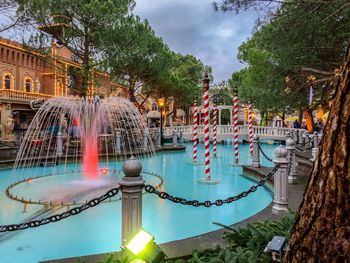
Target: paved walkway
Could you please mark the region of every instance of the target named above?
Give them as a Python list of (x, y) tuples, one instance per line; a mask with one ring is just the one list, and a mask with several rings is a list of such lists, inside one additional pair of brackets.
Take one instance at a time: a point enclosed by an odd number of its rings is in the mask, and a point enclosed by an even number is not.
[[(161, 247), (161, 248), (169, 258), (177, 258), (191, 255), (193, 250), (201, 250), (209, 248), (213, 248), (219, 245), (225, 245), (226, 243), (224, 239), (223, 240), (224, 228), (216, 231), (211, 232), (201, 235), (181, 240), (174, 241), (158, 245)], [(307, 180), (307, 176), (298, 176), (298, 184), (289, 185), (289, 208), (296, 211), (301, 203)], [(245, 225), (248, 223), (261, 220), (277, 219), (282, 216), (274, 215), (271, 213), (272, 209), (272, 202), (270, 205), (260, 212), (253, 216), (231, 226), (236, 227)], [(47, 261), (44, 263), (74, 263), (79, 262), (90, 263), (94, 263), (99, 261), (103, 262), (108, 254), (101, 254), (95, 255), (57, 260)]]

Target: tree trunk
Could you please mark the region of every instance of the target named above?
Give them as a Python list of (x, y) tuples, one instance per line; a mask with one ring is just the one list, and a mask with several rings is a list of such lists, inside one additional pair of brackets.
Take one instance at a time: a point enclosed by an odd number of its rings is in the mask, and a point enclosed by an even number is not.
[(128, 91), (128, 98), (131, 102), (135, 104), (137, 101), (136, 102), (135, 91), (135, 82), (131, 76), (130, 77)]
[[(86, 97), (88, 92), (89, 79), (90, 63), (89, 59), (90, 51), (90, 43), (88, 39), (87, 33), (86, 32), (85, 36), (84, 45), (84, 49), (82, 70), (83, 77), (82, 75), (82, 80), (80, 92), (80, 96), (82, 97)], [(85, 31), (87, 32), (87, 29)]]
[(349, 46), (341, 72), (340, 80), (335, 90), (336, 94), (332, 104), (330, 112), (319, 148), (318, 156), (316, 160), (304, 194), (303, 200), (300, 206), (297, 218), (292, 230), (289, 249), (285, 258), (287, 262), (347, 262), (350, 258), (350, 143), (350, 53)]

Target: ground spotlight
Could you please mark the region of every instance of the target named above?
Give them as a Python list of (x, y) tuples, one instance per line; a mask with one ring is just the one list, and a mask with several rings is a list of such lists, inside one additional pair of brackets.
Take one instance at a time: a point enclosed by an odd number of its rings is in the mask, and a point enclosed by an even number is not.
[(141, 229), (125, 246), (126, 250), (130, 252), (131, 252), (132, 255), (134, 260), (130, 262), (137, 262), (158, 263), (163, 261), (166, 257), (166, 256), (162, 250), (158, 247), (154, 241), (154, 237), (149, 233), (146, 231)]

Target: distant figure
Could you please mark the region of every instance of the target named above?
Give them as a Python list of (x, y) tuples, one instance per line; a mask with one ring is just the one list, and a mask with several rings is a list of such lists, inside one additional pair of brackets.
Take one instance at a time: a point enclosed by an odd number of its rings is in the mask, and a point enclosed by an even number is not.
[(79, 129), (78, 124), (79, 126), (79, 122), (78, 118), (74, 118), (73, 120), (73, 124), (71, 132), (72, 133), (72, 137), (75, 139), (77, 139), (79, 136)]
[(300, 126), (297, 120), (295, 120), (293, 124), (293, 128), (300, 128)]
[(303, 129), (307, 129), (307, 126), (305, 122), (303, 122), (301, 128)]

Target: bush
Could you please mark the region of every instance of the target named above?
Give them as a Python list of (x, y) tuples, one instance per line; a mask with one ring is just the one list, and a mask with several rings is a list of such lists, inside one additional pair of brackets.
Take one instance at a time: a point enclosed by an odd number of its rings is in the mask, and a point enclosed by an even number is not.
[(192, 257), (188, 260), (177, 260), (173, 263), (223, 263), (227, 262), (234, 263), (257, 262), (257, 263), (272, 262), (270, 254), (263, 252), (269, 241), (276, 235), (283, 236), (289, 238), (290, 231), (295, 219), (295, 213), (291, 213), (286, 216), (278, 220), (262, 221), (251, 223), (237, 229), (217, 223), (215, 223), (223, 227), (228, 231), (224, 233), (224, 238), (228, 241), (228, 245), (223, 248), (218, 246), (214, 249), (209, 249), (202, 251), (194, 251)]

